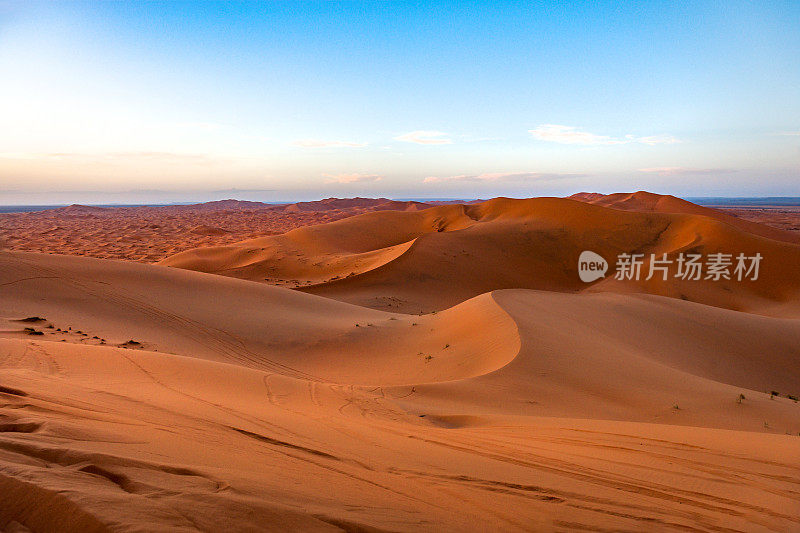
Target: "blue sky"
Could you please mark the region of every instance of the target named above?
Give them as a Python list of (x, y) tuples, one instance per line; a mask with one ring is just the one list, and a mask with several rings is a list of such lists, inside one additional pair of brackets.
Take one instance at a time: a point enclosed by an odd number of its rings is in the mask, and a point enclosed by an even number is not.
[(573, 2), (471, 2), (275, 2), (263, 3), (163, 2), (0, 2), (0, 203), (193, 200), (232, 196), (266, 200), (307, 199), (329, 196), (464, 197), (564, 195), (583, 190), (609, 192), (644, 189), (685, 196), (800, 195), (800, 2)]

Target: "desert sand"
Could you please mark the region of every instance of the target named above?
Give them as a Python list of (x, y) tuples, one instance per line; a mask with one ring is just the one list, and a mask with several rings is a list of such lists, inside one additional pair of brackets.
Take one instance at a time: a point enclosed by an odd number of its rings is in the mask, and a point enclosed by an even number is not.
[[(566, 292), (590, 291), (645, 292), (727, 308), (777, 316), (800, 316), (800, 247), (792, 233), (738, 219), (674, 198), (676, 209), (652, 208), (653, 194), (638, 193), (629, 197), (646, 200), (626, 209), (602, 207), (570, 199), (551, 198), (515, 199), (500, 198), (473, 205), (443, 205), (420, 211), (389, 211), (369, 213), (326, 224), (299, 228), (280, 235), (264, 237), (228, 245), (188, 250), (160, 261), (163, 265), (300, 288), (304, 291), (376, 309), (421, 313), (443, 310), (469, 298), (497, 289), (520, 288)], [(764, 257), (758, 279), (744, 283), (733, 280), (710, 281), (645, 279), (619, 281), (610, 276), (587, 287), (577, 275), (578, 258), (582, 250), (592, 250), (612, 259), (622, 253), (664, 254), (760, 253)]]
[[(236, 209), (225, 224), (193, 214), (180, 225), (226, 229), (214, 246), (177, 246), (182, 229), (158, 245), (179, 252), (156, 263), (9, 250), (0, 251), (0, 530), (27, 531), (800, 531), (800, 247), (794, 233), (666, 197), (639, 193), (607, 197), (511, 199), (437, 206), (358, 199), (356, 205), (241, 206), (241, 230), (235, 230)], [(765, 258), (757, 281), (616, 280), (610, 276), (587, 285), (577, 277), (577, 256), (585, 248), (609, 257), (619, 253), (758, 252)], [(336, 220), (282, 227), (288, 231), (251, 238), (262, 226), (245, 231), (246, 220), (266, 214), (327, 213)], [(173, 214), (180, 209), (154, 208), (152, 225)], [(87, 218), (82, 231), (89, 232), (98, 221)]]
[(734, 216), (762, 224), (782, 229), (789, 232), (800, 233), (800, 207), (796, 206), (760, 206), (756, 207), (718, 207), (716, 209)]
[(282, 233), (301, 226), (323, 223), (370, 211), (392, 209), (418, 209), (430, 206), (417, 202), (397, 202), (382, 198), (376, 199), (361, 198), (333, 199), (277, 205), (249, 201), (224, 200), (192, 205), (104, 207), (76, 205), (41, 211), (17, 213), (0, 213), (0, 249), (87, 256), (100, 258), (132, 260), (149, 263), (158, 261), (181, 251), (197, 247), (233, 243), (244, 239)]

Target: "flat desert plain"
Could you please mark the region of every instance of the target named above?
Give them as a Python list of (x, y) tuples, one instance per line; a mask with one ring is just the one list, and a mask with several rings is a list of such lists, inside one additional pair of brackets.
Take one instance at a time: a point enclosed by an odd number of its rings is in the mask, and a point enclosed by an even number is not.
[(740, 218), (753, 221), (783, 229), (792, 232), (800, 232), (800, 206), (756, 206), (752, 207), (721, 207), (717, 209)]
[[(439, 205), (366, 200), (272, 206), (236, 204), (98, 210), (84, 207), (2, 217), (4, 248), (0, 253), (0, 529), (7, 531), (689, 531), (707, 532), (800, 532), (800, 234), (671, 197), (640, 192)], [(578, 256), (588, 249), (612, 261), (621, 254), (760, 254), (758, 279), (616, 279), (612, 272), (588, 284), (578, 277)]]

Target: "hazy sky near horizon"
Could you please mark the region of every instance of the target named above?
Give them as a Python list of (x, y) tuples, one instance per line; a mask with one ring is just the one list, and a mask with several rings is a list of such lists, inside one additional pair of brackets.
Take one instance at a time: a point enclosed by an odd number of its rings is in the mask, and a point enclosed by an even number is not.
[(800, 2), (519, 2), (263, 2), (41, 2), (0, 0), (0, 203), (125, 202), (204, 200), (230, 196), (271, 201), (335, 196), (464, 197), (565, 195), (582, 190), (608, 192), (644, 189), (684, 196), (800, 196)]

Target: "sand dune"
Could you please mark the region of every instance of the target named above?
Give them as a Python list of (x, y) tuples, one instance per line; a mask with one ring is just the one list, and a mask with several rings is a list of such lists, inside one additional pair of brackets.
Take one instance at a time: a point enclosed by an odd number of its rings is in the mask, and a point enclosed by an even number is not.
[(310, 211), (315, 212), (337, 210), (350, 210), (354, 209), (363, 210), (377, 210), (375, 211), (387, 210), (414, 211), (431, 207), (431, 204), (414, 201), (397, 201), (384, 198), (357, 198), (329, 198), (317, 201), (299, 202), (276, 207), (275, 209), (282, 210), (288, 212), (306, 212)]
[[(20, 522), (33, 529), (102, 530), (108, 528), (235, 529), (362, 530), (474, 530), (477, 523), (514, 530), (592, 527), (667, 529), (712, 525), (740, 530), (785, 530), (797, 527), (797, 438), (799, 405), (784, 396), (800, 383), (800, 327), (795, 320), (772, 319), (653, 296), (560, 294), (520, 289), (487, 294), (440, 313), (419, 317), (381, 312), (262, 284), (140, 264), (16, 253), (0, 255), (4, 326), (0, 341), (0, 395), (3, 401), (0, 441), (0, 487), (13, 496), (0, 511), (0, 523)], [(106, 340), (107, 346), (86, 344), (94, 334)], [(773, 399), (766, 391), (774, 387), (783, 395)], [(25, 334), (30, 324), (44, 336)]]
[[(417, 387), (417, 395), (431, 395), (446, 406), (443, 412), (465, 410), (467, 405), (481, 412), (644, 421), (759, 431), (766, 420), (795, 435), (800, 429), (798, 406), (792, 402), (774, 403), (766, 392), (784, 390), (792, 396), (800, 383), (800, 325), (797, 320), (771, 319), (648, 295), (633, 296), (610, 294), (576, 295), (524, 290), (509, 290), (492, 293), (496, 301), (510, 314), (520, 331), (521, 351), (511, 363), (496, 372), (467, 380)], [(755, 399), (745, 417), (736, 400), (740, 392)], [(491, 389), (504, 391), (494, 399), (485, 396)]]
[(276, 287), (167, 268), (80, 258), (15, 253), (0, 255), (0, 284), (5, 288), (2, 298), (7, 321), (4, 331), (24, 337), (24, 325), (7, 322), (15, 317), (44, 317), (53, 328), (35, 327), (46, 334), (42, 338), (90, 344), (95, 336), (117, 347), (133, 339), (137, 348), (180, 354), (313, 379), (353, 384), (393, 385), (458, 379), (482, 374), (503, 366), (516, 356), (519, 344), (515, 323), (485, 294), (444, 313), (422, 317), (384, 313)]
[[(524, 288), (570, 292), (583, 291), (646, 292), (732, 309), (789, 316), (800, 316), (797, 304), (800, 287), (800, 246), (765, 238), (705, 215), (622, 211), (564, 199), (542, 198), (524, 200), (496, 199), (474, 205), (441, 206), (417, 212), (385, 212), (365, 214), (324, 225), (301, 228), (282, 235), (247, 241), (228, 246), (196, 249), (167, 258), (160, 264), (300, 288), (304, 291), (374, 308), (416, 313), (441, 310), (488, 291), (507, 288)], [(649, 263), (644, 268), (643, 280), (616, 281), (611, 277), (587, 287), (577, 276), (578, 257), (583, 250), (593, 250), (612, 261), (621, 253), (663, 254), (696, 253), (762, 254), (763, 259), (759, 280), (741, 282), (734, 280), (710, 281), (645, 279)]]
[[(797, 317), (799, 248), (702, 214), (609, 208), (566, 199), (494, 200), (471, 205), (444, 205), (421, 210), (381, 210), (222, 247), (202, 248), (179, 254), (160, 265), (24, 252), (0, 252), (0, 530), (11, 531), (792, 531), (800, 529), (800, 324)], [(577, 276), (577, 253), (588, 248), (608, 256), (624, 251), (757, 251), (765, 256), (758, 282), (623, 282), (609, 278), (585, 285)]]
[(682, 199), (669, 195), (661, 195), (640, 191), (635, 193), (619, 193), (604, 195), (593, 193), (580, 193), (570, 196), (569, 198), (616, 209), (650, 212), (695, 214), (710, 217), (738, 228), (749, 233), (780, 241), (800, 244), (800, 235), (752, 221), (733, 216), (725, 211), (697, 205)]
[(727, 528), (743, 531), (784, 531), (796, 528), (796, 437), (665, 425), (553, 418), (469, 416), (419, 417), (428, 410), (408, 412), (393, 390), (368, 390), (291, 379), (264, 372), (190, 358), (118, 349), (42, 342), (23, 349), (22, 341), (0, 341), (3, 359), (4, 431), (0, 437), (0, 485), (7, 496), (0, 510), (0, 520), (22, 522), (34, 530), (101, 531), (109, 529), (358, 531), (363, 530), (474, 530), (497, 527), (507, 530), (605, 528), (610, 530)]
[[(342, 209), (323, 202), (317, 209), (292, 210), (289, 204), (278, 205), (230, 199), (191, 205), (102, 207), (77, 205), (36, 212), (0, 213), (0, 249), (89, 256), (93, 257), (153, 262), (187, 249), (237, 242), (245, 239), (282, 233), (301, 226), (324, 223), (377, 209), (391, 209), (396, 207), (383, 200), (359, 207), (360, 203), (341, 201)], [(401, 203), (398, 208), (412, 208)]]
[(207, 247), (191, 250), (163, 260), (159, 264), (204, 272), (220, 274), (257, 281), (268, 281), (274, 284), (298, 285), (325, 282), (369, 271), (394, 259), (406, 252), (416, 238), (426, 233), (459, 229), (470, 226), (474, 221), (465, 215), (463, 206), (443, 206), (421, 211), (401, 212), (389, 211), (364, 214), (354, 224), (336, 223), (299, 228), (278, 236), (261, 238), (222, 247)]
[[(147, 262), (156, 262), (180, 252), (196, 248), (232, 244), (243, 240), (284, 233), (299, 227), (327, 223), (367, 212), (396, 210), (403, 211), (426, 209), (432, 205), (475, 205), (484, 201), (441, 201), (421, 202), (358, 198), (332, 199), (279, 205), (229, 199), (192, 205), (103, 207), (78, 205), (36, 212), (0, 213), (0, 249), (76, 255)], [(727, 223), (752, 222), (791, 231), (776, 234), (768, 228), (753, 229), (760, 225), (743, 229), (775, 239), (798, 243), (798, 212), (788, 208), (779, 210), (751, 209), (718, 209), (705, 212), (708, 217), (713, 213), (728, 213)], [(595, 193), (585, 193), (590, 196), (574, 195), (576, 199), (603, 197)], [(199, 228), (214, 228), (213, 231), (193, 231)]]

